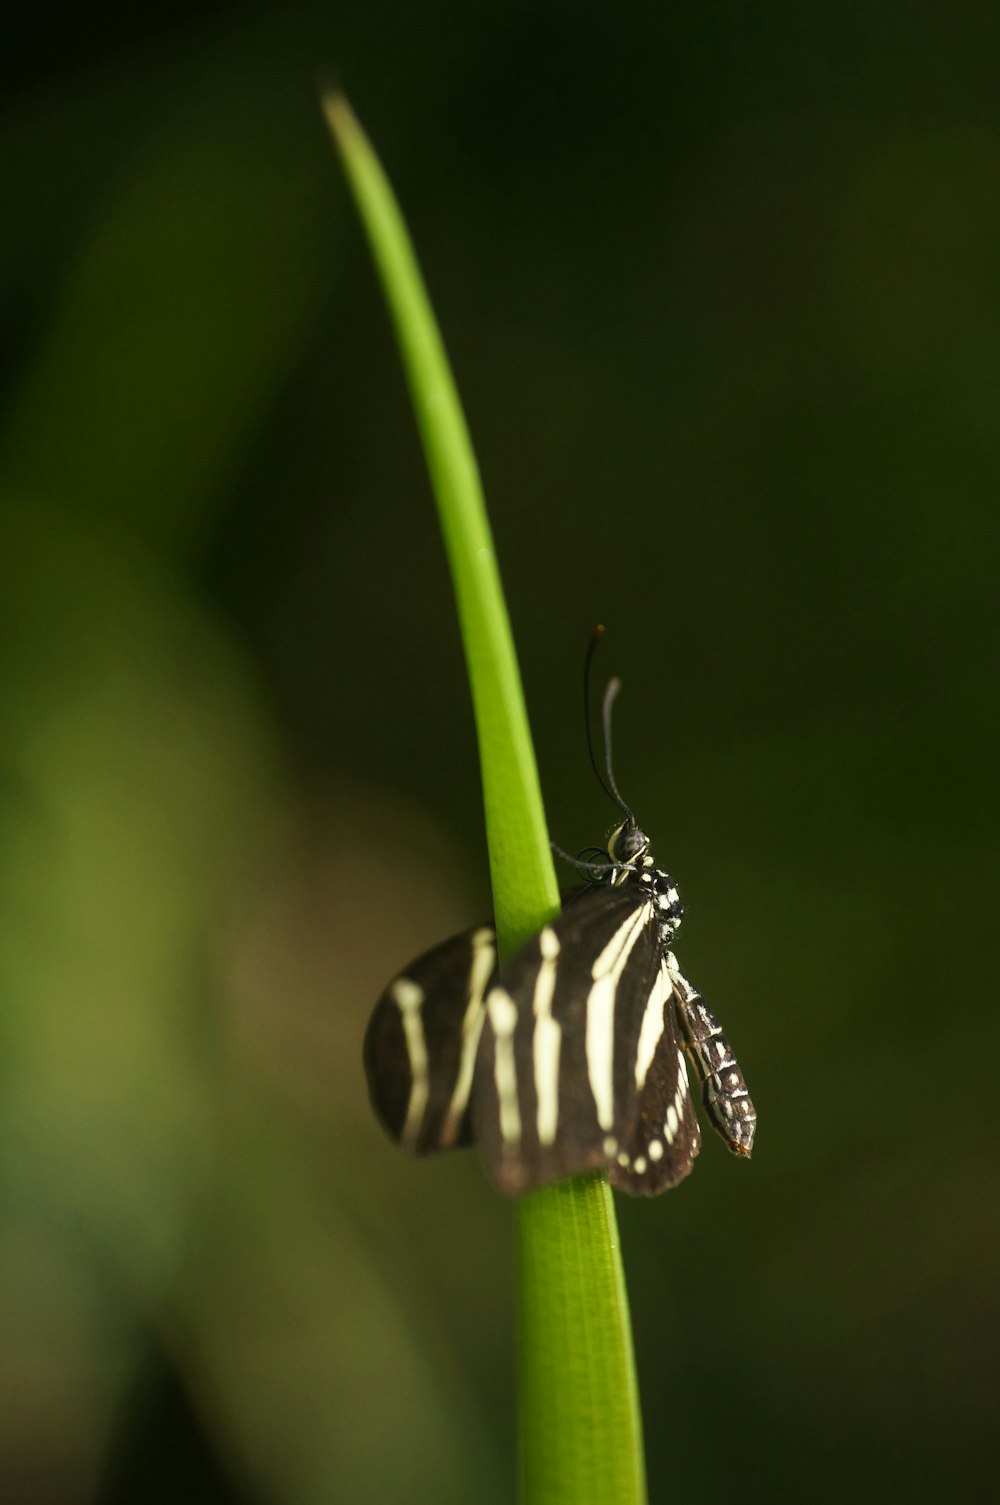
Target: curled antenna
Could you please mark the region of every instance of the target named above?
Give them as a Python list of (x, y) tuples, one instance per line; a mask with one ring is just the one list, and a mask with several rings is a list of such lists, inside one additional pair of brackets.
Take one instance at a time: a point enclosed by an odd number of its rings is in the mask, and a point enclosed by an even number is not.
[(591, 731), (590, 696), (591, 665), (597, 647), (605, 631), (604, 626), (599, 624), (595, 629), (588, 646), (584, 669), (584, 699), (585, 723), (588, 753), (592, 768), (605, 793), (618, 805), (631, 825), (635, 825), (634, 815), (620, 795), (613, 775), (611, 752), (611, 720), (613, 703), (620, 689), (620, 681), (616, 678), (609, 682), (603, 701), (603, 723), (607, 780), (602, 776), (595, 757)]
[(604, 853), (604, 861), (592, 862), (583, 860), (582, 856), (575, 857), (565, 851), (554, 842), (550, 843), (551, 849), (559, 858), (580, 872), (592, 876), (602, 876), (613, 870), (614, 866)]

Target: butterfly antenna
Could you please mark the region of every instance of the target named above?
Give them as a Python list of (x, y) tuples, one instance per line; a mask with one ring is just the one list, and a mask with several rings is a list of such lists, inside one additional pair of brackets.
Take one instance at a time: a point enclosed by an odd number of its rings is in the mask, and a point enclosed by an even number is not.
[(600, 623), (595, 629), (588, 646), (584, 669), (584, 703), (586, 736), (589, 759), (594, 773), (605, 792), (620, 808), (632, 825), (636, 822), (632, 812), (620, 795), (613, 775), (611, 755), (611, 715), (613, 703), (620, 688), (620, 680), (614, 678), (608, 685), (603, 704), (603, 723), (607, 772), (607, 783), (601, 773), (594, 752), (591, 730), (590, 695), (591, 667), (595, 651), (606, 629)]
[(612, 796), (629, 819), (634, 823), (634, 816), (620, 795), (613, 773), (612, 762), (612, 738), (611, 734), (612, 708), (621, 686), (621, 681), (614, 677), (608, 684), (605, 694), (603, 706), (603, 723), (607, 776)]
[(603, 861), (597, 862), (586, 861), (580, 856), (574, 856), (568, 853), (554, 842), (550, 842), (551, 849), (560, 859), (580, 872), (590, 875), (603, 876), (613, 869), (605, 854)]

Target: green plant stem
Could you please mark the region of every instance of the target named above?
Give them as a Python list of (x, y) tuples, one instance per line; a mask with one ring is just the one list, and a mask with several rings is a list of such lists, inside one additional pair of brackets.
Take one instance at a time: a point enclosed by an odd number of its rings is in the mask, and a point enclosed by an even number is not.
[[(559, 910), (559, 899), (517, 663), (476, 462), (452, 375), (401, 213), (378, 159), (342, 93), (325, 93), (323, 106), (364, 226), (396, 331), (449, 557), (472, 693), (480, 757), (497, 933), (501, 957), (509, 956)], [(612, 1197), (603, 1175), (569, 1181), (522, 1198), (518, 1206), (521, 1495), (525, 1505), (638, 1505), (645, 1499), (640, 1422), (629, 1319)]]
[(635, 1375), (630, 1318), (611, 1189), (603, 1173), (559, 1183), (518, 1201), (519, 1315), (519, 1393), (522, 1499), (532, 1503), (577, 1505), (581, 1502), (639, 1502), (646, 1498), (639, 1401)]

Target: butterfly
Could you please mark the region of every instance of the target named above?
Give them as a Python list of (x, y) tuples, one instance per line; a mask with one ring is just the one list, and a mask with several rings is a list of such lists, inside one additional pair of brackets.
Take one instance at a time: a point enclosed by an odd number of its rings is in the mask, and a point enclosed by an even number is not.
[[(596, 776), (623, 816), (603, 847), (574, 858), (554, 849), (587, 880), (564, 898), (562, 911), (499, 969), (495, 932), (483, 925), (437, 944), (389, 982), (376, 1003), (365, 1037), (364, 1060), (373, 1108), (392, 1138), (412, 1156), (475, 1143), (498, 1190), (512, 1196), (576, 1174), (601, 1169), (615, 1186), (634, 1195), (656, 1195), (688, 1176), (702, 1141), (690, 1083), (693, 1071), (707, 1119), (735, 1156), (750, 1157), (757, 1117), (730, 1042), (712, 1010), (680, 971), (672, 948), (685, 911), (672, 877), (654, 863), (648, 838), (619, 794), (611, 764), (611, 709), (620, 685), (610, 681), (603, 707), (607, 782), (594, 760), (587, 715), (588, 750)], [(587, 706), (590, 662), (601, 628), (588, 651), (584, 682)]]

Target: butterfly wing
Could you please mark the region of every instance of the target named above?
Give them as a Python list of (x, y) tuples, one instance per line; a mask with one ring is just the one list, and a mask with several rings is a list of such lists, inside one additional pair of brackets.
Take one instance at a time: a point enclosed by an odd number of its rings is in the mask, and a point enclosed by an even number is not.
[[(677, 1152), (659, 1134), (660, 1153), (651, 1147), (683, 1085), (670, 979), (664, 968), (652, 901), (638, 885), (586, 890), (514, 957), (488, 992), (472, 1102), (473, 1132), (494, 1182), (509, 1195), (596, 1168), (607, 1168), (614, 1181), (630, 1191), (660, 1191), (686, 1174), (698, 1146), (697, 1124), (685, 1100), (685, 1134), (675, 1136)], [(634, 1165), (645, 1157), (646, 1167), (638, 1173)]]
[(496, 973), (496, 943), (493, 929), (481, 926), (440, 943), (413, 962), (385, 988), (375, 1007), (364, 1040), (364, 1061), (372, 1106), (389, 1134), (409, 1154), (421, 1155), (468, 1143), (471, 1135), (468, 1107), (484, 1014), (484, 996)]
[(426, 952), (390, 983), (376, 1004), (365, 1038), (364, 1057), (372, 1103), (387, 1132), (410, 1154), (420, 1155), (477, 1141), (497, 1187), (511, 1195), (593, 1169), (605, 1168), (613, 1185), (634, 1195), (655, 1195), (687, 1176), (701, 1144), (684, 1054), (701, 1082), (708, 1117), (736, 1154), (749, 1155), (756, 1118), (739, 1069), (717, 1020), (660, 946), (652, 904), (639, 886), (590, 889), (571, 897), (564, 912), (533, 938), (497, 976), (495, 932), (485, 926), (458, 935)]

